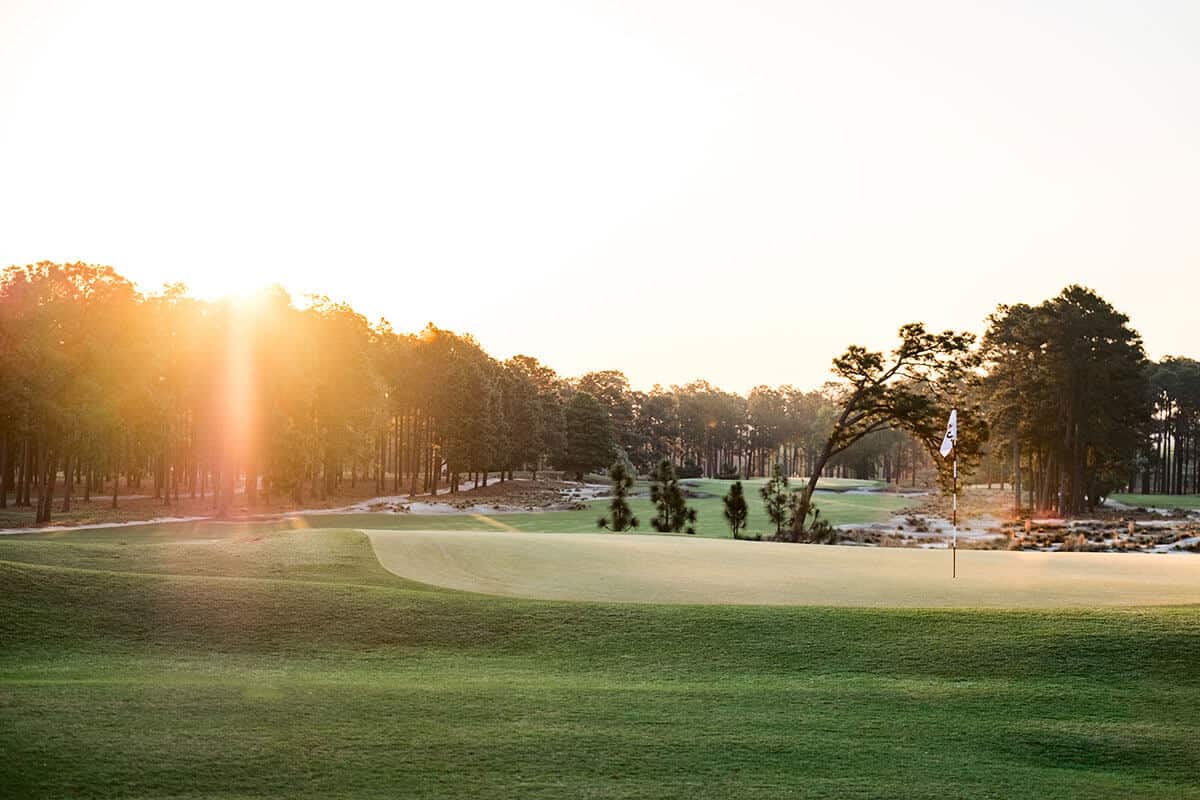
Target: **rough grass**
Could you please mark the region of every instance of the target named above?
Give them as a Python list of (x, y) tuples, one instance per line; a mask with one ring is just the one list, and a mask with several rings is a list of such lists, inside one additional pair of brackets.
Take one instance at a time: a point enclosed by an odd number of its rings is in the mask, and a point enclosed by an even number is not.
[(0, 539), (0, 787), (10, 797), (706, 797), (1198, 797), (1200, 610), (1194, 607), (1132, 610), (1028, 612), (616, 605), (533, 602), (467, 595), (411, 585), (384, 572), (358, 532), (207, 525)]

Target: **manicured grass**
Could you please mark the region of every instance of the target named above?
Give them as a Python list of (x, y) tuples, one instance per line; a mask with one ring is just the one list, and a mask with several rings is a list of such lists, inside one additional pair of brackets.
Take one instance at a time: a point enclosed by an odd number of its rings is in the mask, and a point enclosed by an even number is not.
[(1200, 509), (1200, 495), (1134, 494), (1122, 494), (1110, 495), (1111, 499), (1122, 504), (1134, 507), (1177, 509)]
[[(822, 477), (818, 483), (818, 491), (876, 490), (884, 488), (886, 484), (882, 481), (826, 477)], [(729, 480), (705, 478), (695, 479), (682, 479), (681, 482), (689, 486), (697, 486), (704, 490), (724, 494), (733, 481)], [(768, 482), (767, 478), (748, 478), (741, 481), (747, 489), (751, 487), (757, 488)], [(806, 484), (807, 478), (791, 478), (788, 485), (794, 490), (802, 488)]]
[(1200, 609), (1017, 612), (619, 605), (534, 602), (461, 594), (407, 583), (382, 571), (362, 533), (263, 525), (195, 525), (0, 538), (0, 787), (10, 797), (687, 797), (1198, 797), (1200, 718)]
[[(314, 527), (336, 527), (407, 530), (476, 530), (499, 529), (544, 533), (588, 533), (597, 531), (597, 519), (606, 512), (608, 497), (592, 501), (588, 510), (468, 515), (400, 514), (330, 514), (308, 515), (303, 518)], [(917, 502), (916, 498), (873, 492), (827, 492), (818, 490), (814, 497), (823, 518), (835, 525), (883, 521)], [(724, 518), (722, 497), (728, 490), (729, 481), (697, 480), (686, 482), (695, 485), (694, 491), (705, 496), (688, 499), (688, 504), (697, 510), (696, 535), (714, 538), (732, 538)], [(772, 533), (757, 490), (763, 481), (746, 481), (750, 533)], [(629, 503), (640, 522), (639, 532), (653, 533), (650, 523), (655, 513), (653, 505), (647, 497), (632, 497)]]
[(957, 554), (957, 578), (951, 578), (951, 552), (941, 549), (830, 546), (705, 539), (685, 536), (643, 536), (614, 533), (541, 534), (501, 531), (367, 531), (382, 565), (399, 576), (429, 584), (480, 593), (553, 600), (901, 607), (956, 607), (1025, 608), (1171, 605), (1200, 603), (1200, 558), (1127, 553), (1054, 553), (966, 550)]

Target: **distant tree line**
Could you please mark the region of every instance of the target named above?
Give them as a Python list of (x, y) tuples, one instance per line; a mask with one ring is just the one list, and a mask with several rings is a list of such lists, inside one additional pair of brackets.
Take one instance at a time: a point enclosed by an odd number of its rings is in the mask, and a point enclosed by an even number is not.
[[(915, 482), (929, 469), (948, 403), (961, 404), (976, 438), (964, 455), (1010, 481), (1027, 506), (1077, 510), (1117, 486), (1172, 492), (1197, 491), (1200, 375), (1196, 362), (1178, 358), (1151, 365), (1127, 319), (1090, 291), (1074, 287), (1040, 306), (1000, 307), (978, 346), (969, 335), (927, 333), (918, 325), (901, 328), (901, 346), (888, 356), (852, 346), (834, 365), (835, 381), (815, 391), (759, 385), (742, 397), (702, 381), (641, 392), (613, 369), (567, 379), (529, 355), (495, 360), (473, 338), (429, 325), (417, 334), (395, 332), (386, 321), (370, 322), (347, 305), (316, 296), (301, 309), (279, 288), (245, 300), (204, 301), (189, 296), (180, 284), (146, 295), (108, 266), (45, 263), (7, 268), (0, 276), (0, 504), (34, 508), (38, 520), (49, 520), (53, 507), (68, 510), (73, 498), (143, 493), (169, 504), (184, 496), (209, 499), (217, 513), (228, 513), (237, 492), (251, 508), (261, 500), (325, 498), (366, 481), (378, 493), (435, 494), (512, 477), (513, 471), (558, 471), (575, 478), (606, 469), (621, 455), (638, 473), (649, 474), (666, 461), (679, 478), (823, 474)], [(805, 506), (791, 515), (805, 523)]]
[(1138, 486), (1143, 493), (1187, 494), (1200, 493), (1200, 362), (1188, 358), (1168, 357), (1150, 367), (1150, 383), (1153, 405), (1148, 451), (1138, 461), (1131, 475), (1131, 483)]

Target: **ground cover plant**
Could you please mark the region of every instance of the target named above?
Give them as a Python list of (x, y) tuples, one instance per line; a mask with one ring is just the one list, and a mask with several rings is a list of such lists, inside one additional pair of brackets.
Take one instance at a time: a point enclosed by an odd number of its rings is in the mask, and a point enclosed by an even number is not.
[(182, 525), (10, 537), (0, 540), (0, 743), (0, 781), (8, 796), (275, 797), (382, 796), (595, 797), (1078, 797), (1199, 796), (1195, 740), (1200, 731), (1200, 612), (1195, 608), (1008, 612), (620, 605), (520, 601), (444, 591), (401, 580), (381, 569), (362, 533), (265, 525)]

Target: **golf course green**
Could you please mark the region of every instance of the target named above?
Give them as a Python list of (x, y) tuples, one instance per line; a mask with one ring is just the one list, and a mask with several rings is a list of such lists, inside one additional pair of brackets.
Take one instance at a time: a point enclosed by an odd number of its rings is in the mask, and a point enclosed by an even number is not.
[(662, 605), (536, 601), (457, 592), (405, 580), (383, 569), (362, 531), (311, 528), (290, 524), (183, 524), (12, 536), (0, 540), (0, 746), (4, 754), (0, 783), (9, 797), (682, 797), (1199, 797), (1200, 611), (1196, 606), (1004, 610)]
[(834, 605), (839, 606), (1037, 608), (1200, 604), (1200, 559), (1141, 553), (1055, 553), (966, 550), (957, 553), (957, 578), (952, 578), (951, 554), (944, 549), (832, 546), (702, 539), (680, 536), (646, 536), (598, 533), (563, 535), (495, 531), (367, 531), (377, 556), (388, 571), (423, 583), (472, 592), (541, 599), (705, 604)]

